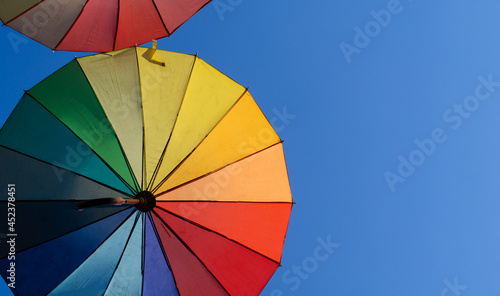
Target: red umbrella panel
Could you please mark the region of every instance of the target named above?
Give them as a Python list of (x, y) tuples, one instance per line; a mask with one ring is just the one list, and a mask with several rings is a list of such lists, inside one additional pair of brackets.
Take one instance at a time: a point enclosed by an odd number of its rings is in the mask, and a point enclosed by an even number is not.
[(211, 1), (209, 0), (52, 0), (1, 0), (0, 5), (0, 20), (7, 26), (54, 50), (93, 52), (105, 52), (124, 48), (144, 43), (170, 35), (197, 12)]
[(17, 295), (188, 295), (258, 295), (279, 266), (292, 205), (292, 200), (282, 142), (247, 89), (232, 80), (196, 56), (137, 47), (107, 53), (77, 58), (26, 92), (0, 131), (0, 180), (2, 184), (15, 184), (15, 198), (4, 195), (0, 201), (0, 221), (7, 221), (8, 210), (15, 204), (15, 224), (0, 223), (0, 232), (15, 237), (15, 258), (10, 258), (10, 244), (0, 244), (0, 273), (10, 285), (10, 263), (15, 265), (15, 288), (10, 289)]

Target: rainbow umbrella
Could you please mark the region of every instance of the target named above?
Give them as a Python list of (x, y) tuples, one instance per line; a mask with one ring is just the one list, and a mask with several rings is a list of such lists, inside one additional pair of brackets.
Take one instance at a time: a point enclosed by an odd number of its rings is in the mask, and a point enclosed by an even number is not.
[[(292, 204), (282, 142), (247, 90), (196, 56), (138, 47), (117, 51), (75, 59), (26, 92), (0, 131), (0, 183), (13, 189), (11, 195), (1, 195), (0, 230), (13, 244), (0, 243), (0, 272), (15, 295), (258, 295), (279, 265)], [(7, 212), (16, 211), (13, 223), (7, 224)]]
[(54, 50), (80, 51), (91, 52), (104, 52), (121, 49), (170, 35), (197, 12), (211, 1), (208, 0), (69, 0), (0, 0), (0, 20), (7, 26)]

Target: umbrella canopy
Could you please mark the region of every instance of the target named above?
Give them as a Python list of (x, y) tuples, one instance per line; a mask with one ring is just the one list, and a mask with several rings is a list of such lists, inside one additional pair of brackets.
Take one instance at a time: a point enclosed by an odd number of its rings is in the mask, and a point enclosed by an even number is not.
[(7, 221), (7, 214), (14, 206), (15, 220), (13, 224), (0, 223), (0, 232), (15, 245), (0, 243), (0, 272), (7, 283), (12, 283), (10, 265), (15, 264), (14, 294), (23, 295), (258, 295), (279, 265), (292, 204), (282, 142), (247, 90), (196, 56), (138, 47), (118, 51), (75, 59), (26, 92), (0, 131), (0, 183), (14, 189), (10, 197), (2, 194), (0, 205), (0, 221)]
[(40, 43), (52, 49), (58, 50), (94, 52), (104, 52), (121, 49), (139, 44), (170, 35), (193, 15), (211, 1), (208, 0), (68, 0), (0, 0), (0, 20), (6, 25)]

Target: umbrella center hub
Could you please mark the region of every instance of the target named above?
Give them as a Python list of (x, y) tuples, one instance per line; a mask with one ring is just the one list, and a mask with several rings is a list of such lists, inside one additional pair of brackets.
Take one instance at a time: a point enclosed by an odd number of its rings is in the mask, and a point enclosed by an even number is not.
[(137, 209), (142, 212), (148, 212), (152, 210), (155, 206), (156, 204), (156, 198), (151, 192), (147, 191), (140, 191), (136, 196), (136, 197), (139, 201), (139, 202), (136, 206)]

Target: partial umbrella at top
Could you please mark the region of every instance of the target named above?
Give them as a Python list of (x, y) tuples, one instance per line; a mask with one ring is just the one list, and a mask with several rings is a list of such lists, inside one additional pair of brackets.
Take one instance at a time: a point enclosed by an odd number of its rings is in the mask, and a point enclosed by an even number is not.
[(89, 52), (106, 52), (126, 48), (137, 44), (141, 44), (170, 35), (197, 12), (210, 2), (210, 0), (14, 0), (0, 0), (0, 20), (9, 27), (52, 49), (57, 50)]

